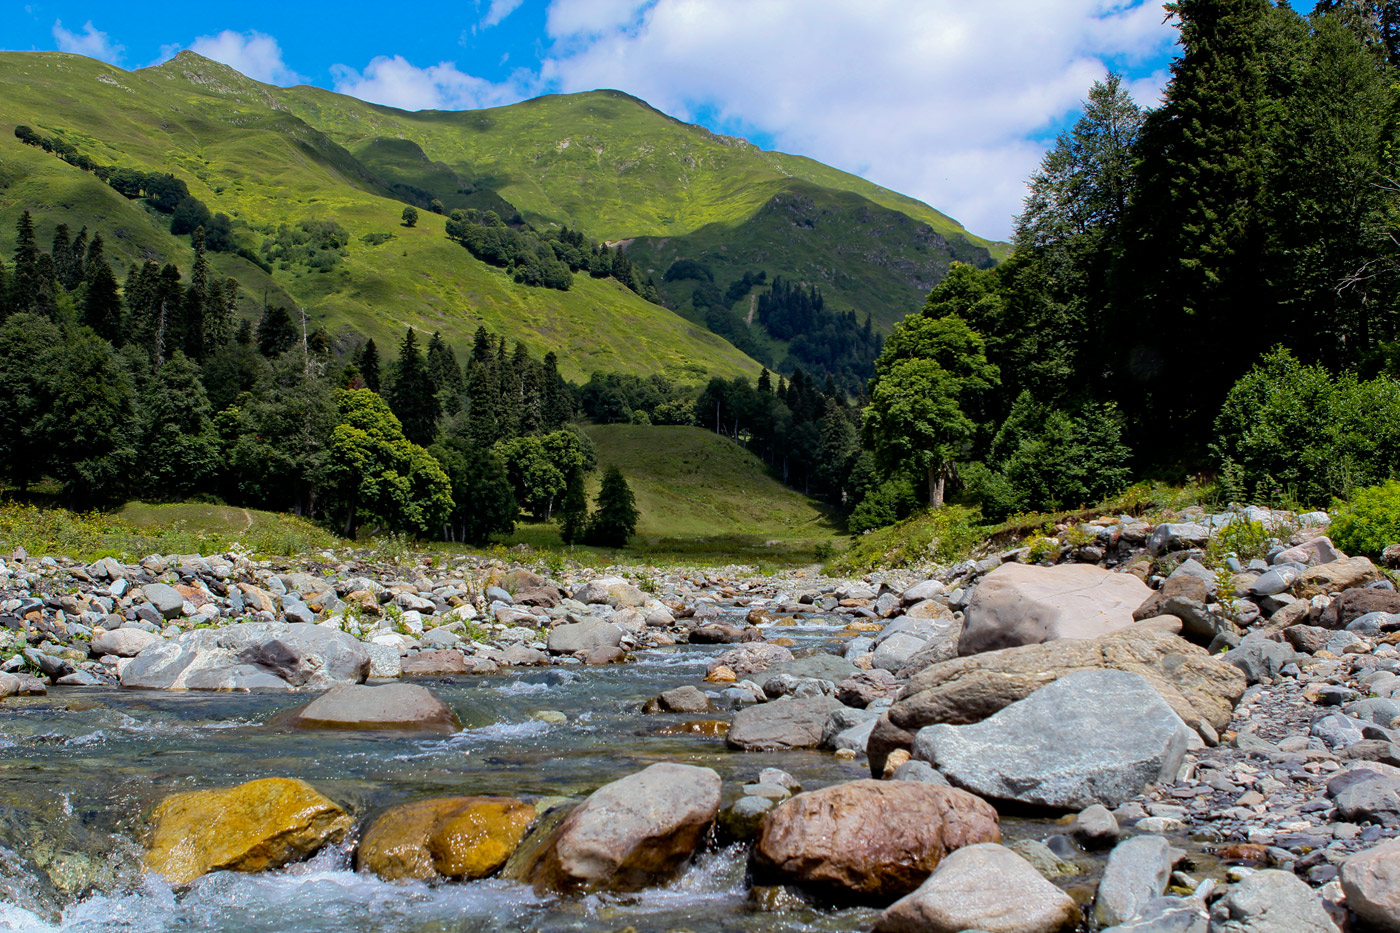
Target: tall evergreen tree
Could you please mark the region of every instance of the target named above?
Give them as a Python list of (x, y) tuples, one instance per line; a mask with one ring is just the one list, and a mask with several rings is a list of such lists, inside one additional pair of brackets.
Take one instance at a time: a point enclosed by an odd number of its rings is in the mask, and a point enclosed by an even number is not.
[(574, 399), (571, 390), (559, 372), (557, 355), (551, 350), (545, 356), (541, 365), (540, 378), (542, 431), (549, 432), (557, 430), (574, 418)]
[(497, 371), (494, 359), (489, 357), (478, 361), (474, 352), (473, 361), (468, 364), (467, 383), (467, 412), (466, 433), (473, 442), (484, 447), (489, 447), (503, 437), (500, 427), (500, 393), (498, 389)]
[(297, 330), (287, 309), (280, 306), (269, 306), (264, 310), (257, 327), (257, 341), (259, 349), (265, 357), (275, 358), (293, 347), (297, 341)]
[(394, 379), (387, 398), (391, 410), (401, 423), (404, 435), (412, 442), (425, 447), (436, 438), (440, 409), (431, 376), (418, 346), (416, 335), (412, 328), (407, 328), (394, 369)]
[(440, 332), (434, 332), (428, 343), (427, 352), (427, 365), (430, 377), (437, 391), (455, 394), (461, 392), (464, 387), (463, 373), (457, 362), (454, 351), (441, 337)]
[(12, 314), (36, 311), (36, 297), (41, 289), (39, 262), (40, 252), (36, 243), (32, 216), (27, 210), (21, 213), (16, 226), (16, 242), (10, 286), (9, 309)]
[(71, 290), (81, 283), (81, 279), (71, 279), (67, 274), (72, 264), (72, 245), (70, 231), (67, 224), (59, 223), (55, 230), (51, 246), (50, 253), (55, 265), (56, 275), (61, 286), (67, 290)]
[(618, 548), (626, 546), (628, 539), (634, 534), (639, 516), (633, 492), (618, 467), (610, 465), (604, 473), (594, 512), (589, 521), (586, 536), (587, 543), (601, 546)]
[(91, 328), (100, 336), (116, 346), (122, 345), (124, 334), (121, 299), (115, 274), (102, 255), (102, 239), (100, 233), (95, 235), (89, 250), (89, 259), (86, 265), (86, 286), (81, 313), (82, 323)]
[(588, 523), (588, 507), (583, 468), (576, 466), (568, 472), (564, 492), (559, 510), (561, 535), (565, 544), (573, 545), (582, 539)]
[[(89, 235), (85, 225), (74, 238), (70, 252), (70, 261), (66, 269), (60, 269), (60, 279), (66, 287), (72, 290), (84, 281), (86, 277), (86, 258), (90, 249)], [(76, 284), (69, 285), (70, 280)]]
[(371, 338), (362, 345), (356, 359), (356, 364), (366, 387), (377, 393), (381, 390), (381, 367), (379, 355), (375, 341)]
[(189, 285), (185, 292), (182, 313), (182, 338), (184, 354), (192, 360), (199, 361), (205, 359), (207, 318), (211, 296), (211, 283), (209, 266), (206, 255), (204, 230), (201, 226), (192, 233), (194, 256)]

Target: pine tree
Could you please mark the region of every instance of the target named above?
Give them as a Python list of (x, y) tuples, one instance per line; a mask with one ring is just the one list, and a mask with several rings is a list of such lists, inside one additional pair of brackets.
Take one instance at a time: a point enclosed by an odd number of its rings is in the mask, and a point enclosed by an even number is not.
[(605, 471), (596, 503), (596, 508), (589, 521), (586, 536), (587, 543), (600, 546), (620, 548), (626, 546), (628, 538), (634, 533), (639, 516), (633, 493), (620, 470), (615, 466), (611, 466)]
[[(60, 270), (60, 278), (70, 290), (83, 282), (86, 277), (86, 257), (90, 248), (88, 231), (84, 225), (74, 239), (70, 252), (70, 263), (66, 270)], [(71, 286), (67, 285), (69, 280), (78, 283)]]
[(116, 346), (120, 346), (123, 341), (122, 301), (118, 292), (117, 279), (110, 266), (102, 257), (102, 237), (96, 234), (89, 249), (89, 260), (86, 264), (86, 288), (81, 311), (81, 322), (91, 328), (100, 336)]
[(519, 383), (519, 401), (517, 411), (517, 431), (521, 434), (534, 434), (540, 431), (543, 423), (542, 400), (542, 390), (539, 371), (523, 343), (517, 341), (511, 364)]
[(257, 341), (260, 352), (266, 357), (275, 358), (290, 349), (297, 343), (298, 335), (290, 314), (286, 308), (279, 306), (265, 308), (257, 327)]
[(772, 376), (767, 367), (763, 367), (757, 381), (757, 390), (762, 393), (769, 394), (773, 393)]
[(565, 544), (572, 545), (581, 540), (588, 522), (588, 508), (583, 467), (574, 467), (567, 475), (565, 489), (559, 511), (561, 535)]
[(182, 312), (182, 332), (184, 353), (190, 360), (201, 361), (206, 357), (206, 324), (211, 295), (210, 271), (206, 255), (204, 229), (200, 227), (194, 230), (192, 237), (194, 256), (190, 284), (186, 290)]
[(440, 333), (434, 332), (428, 343), (427, 352), (427, 365), (430, 376), (437, 391), (457, 394), (463, 389), (463, 376), (453, 350), (441, 337)]
[(60, 223), (55, 230), (51, 246), (50, 253), (55, 265), (56, 274), (60, 285), (67, 290), (72, 290), (80, 284), (81, 279), (74, 280), (69, 278), (67, 274), (72, 264), (72, 245), (70, 231), (67, 224)]
[(378, 393), (381, 386), (381, 369), (379, 356), (376, 344), (371, 337), (363, 344), (356, 356), (355, 363), (366, 388)]
[(467, 421), (466, 432), (473, 442), (484, 447), (489, 447), (502, 437), (499, 420), (500, 397), (498, 387), (496, 366), (493, 359), (476, 360), (475, 353), (467, 375)]
[(519, 423), (521, 396), (521, 386), (520, 375), (511, 364), (506, 349), (506, 337), (500, 336), (498, 344), (495, 365), (496, 369), (498, 398), (497, 417), (498, 439), (506, 439), (520, 436)]
[(387, 399), (391, 410), (401, 423), (404, 434), (411, 442), (424, 446), (431, 444), (436, 435), (440, 409), (430, 374), (418, 346), (416, 335), (412, 328), (408, 328), (394, 370), (394, 380)]
[(39, 266), (40, 253), (36, 243), (32, 217), (28, 211), (23, 211), (16, 224), (16, 242), (10, 286), (9, 309), (12, 314), (36, 311), (36, 296), (41, 289)]
[(542, 431), (549, 432), (557, 430), (574, 418), (574, 398), (569, 386), (558, 371), (558, 357), (551, 351), (544, 356), (540, 372), (542, 421)]

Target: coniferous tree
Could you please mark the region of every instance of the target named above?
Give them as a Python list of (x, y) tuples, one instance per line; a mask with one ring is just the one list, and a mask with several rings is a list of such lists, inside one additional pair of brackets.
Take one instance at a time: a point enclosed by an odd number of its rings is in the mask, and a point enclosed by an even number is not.
[(41, 289), (39, 263), (40, 253), (36, 243), (32, 215), (24, 210), (16, 224), (16, 241), (10, 285), (9, 310), (11, 314), (31, 312), (36, 310), (36, 297)]
[(516, 374), (520, 386), (516, 428), (519, 434), (537, 434), (543, 426), (543, 408), (542, 389), (539, 369), (522, 343), (517, 341), (510, 367)]
[[(86, 257), (90, 248), (89, 235), (85, 225), (74, 238), (70, 251), (70, 259), (67, 269), (59, 269), (60, 279), (64, 285), (71, 290), (75, 288), (86, 279)], [(69, 282), (75, 283), (70, 286)]]
[(100, 336), (116, 346), (122, 345), (124, 332), (121, 299), (115, 274), (102, 255), (102, 237), (96, 234), (89, 249), (89, 258), (86, 264), (86, 288), (81, 311), (81, 322), (91, 328)]
[(588, 506), (585, 485), (584, 471), (581, 466), (575, 466), (567, 475), (565, 488), (559, 510), (561, 535), (565, 544), (572, 545), (581, 540), (588, 524)]
[(58, 320), (58, 293), (60, 288), (53, 259), (49, 254), (40, 252), (36, 264), (36, 280), (38, 287), (34, 295), (33, 310), (53, 320)]
[(252, 323), (248, 319), (244, 318), (240, 322), (234, 337), (234, 342), (240, 346), (247, 347), (252, 345), (254, 341), (254, 329)]
[(498, 439), (519, 437), (519, 424), (521, 393), (520, 375), (510, 364), (506, 349), (506, 338), (502, 335), (498, 341), (495, 365), (498, 399), (496, 412)]
[(558, 357), (551, 351), (545, 355), (541, 365), (540, 382), (542, 431), (549, 432), (557, 430), (574, 418), (574, 399), (570, 388), (558, 371)]
[(72, 245), (70, 231), (67, 224), (61, 223), (55, 229), (50, 251), (50, 255), (54, 261), (56, 276), (61, 286), (67, 290), (73, 290), (82, 280), (71, 281), (66, 274), (72, 264)]
[(194, 257), (189, 285), (185, 292), (182, 313), (182, 339), (184, 355), (198, 362), (206, 357), (206, 326), (208, 307), (211, 302), (211, 285), (209, 267), (206, 255), (204, 230), (199, 226), (192, 234)]
[(265, 308), (257, 327), (257, 341), (260, 352), (267, 358), (275, 358), (293, 347), (297, 341), (297, 332), (290, 314), (286, 308), (279, 306)]
[(407, 328), (394, 369), (394, 379), (387, 398), (390, 408), (401, 423), (404, 435), (413, 443), (426, 446), (436, 437), (440, 409), (431, 376), (418, 346), (416, 335), (412, 328)]
[(634, 533), (639, 516), (633, 492), (619, 469), (611, 465), (604, 473), (594, 512), (589, 521), (586, 536), (587, 543), (601, 546), (618, 548), (626, 546), (628, 538)]
[(9, 277), (3, 259), (0, 259), (0, 322), (2, 322), (9, 316)]
[(457, 362), (454, 351), (441, 337), (440, 333), (434, 332), (428, 343), (427, 352), (427, 366), (433, 384), (438, 391), (454, 394), (459, 393), (464, 388), (462, 371)]
[(501, 400), (498, 388), (497, 371), (494, 359), (488, 358), (478, 360), (474, 351), (467, 375), (467, 417), (466, 434), (478, 445), (489, 447), (502, 437), (499, 414)]
[(365, 386), (376, 393), (380, 392), (381, 382), (381, 369), (379, 356), (376, 344), (372, 338), (364, 343), (357, 354), (355, 362)]

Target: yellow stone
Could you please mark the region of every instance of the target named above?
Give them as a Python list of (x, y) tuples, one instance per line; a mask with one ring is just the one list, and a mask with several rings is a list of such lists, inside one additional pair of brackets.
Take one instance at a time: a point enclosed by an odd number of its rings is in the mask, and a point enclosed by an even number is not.
[(536, 818), (536, 808), (517, 799), (496, 797), (455, 797), (432, 799), (394, 807), (382, 814), (365, 834), (357, 856), (358, 866), (388, 880), (452, 878), (479, 879), (497, 872), (515, 850)]
[(737, 681), (737, 676), (733, 670), (722, 665), (709, 672), (705, 678), (706, 682), (717, 683), (732, 683)]
[(904, 749), (896, 749), (888, 753), (882, 775), (883, 779), (890, 779), (898, 768), (909, 761), (912, 757), (909, 751)]
[(771, 644), (783, 647), (792, 647), (797, 644), (795, 640), (785, 637), (779, 637), (770, 641)]
[(311, 855), (324, 844), (342, 839), (354, 824), (347, 812), (303, 781), (287, 778), (268, 778), (249, 782), (230, 789), (197, 791), (172, 795), (160, 803), (153, 814), (155, 829), (146, 861), (148, 867), (176, 885), (186, 884), (213, 870), (253, 872), (280, 867)]
[(883, 625), (879, 623), (864, 621), (855, 621), (845, 627), (844, 632), (858, 633), (875, 632), (883, 630)]

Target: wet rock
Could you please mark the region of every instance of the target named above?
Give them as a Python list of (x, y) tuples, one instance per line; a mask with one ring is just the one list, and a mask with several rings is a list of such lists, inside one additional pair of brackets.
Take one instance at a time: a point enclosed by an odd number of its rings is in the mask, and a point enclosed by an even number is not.
[(1111, 573), (1088, 564), (1068, 564), (1046, 567), (1010, 563), (1002, 565), (982, 579), (974, 591), (965, 613), (965, 620), (957, 651), (964, 656), (1000, 649), (1070, 638), (1086, 640), (1115, 631), (1133, 623), (1132, 613), (1152, 592), (1132, 575)]
[(517, 799), (496, 797), (454, 797), (422, 801), (394, 807), (381, 814), (365, 833), (357, 853), (357, 869), (374, 873), (387, 880), (430, 880), (438, 878), (479, 879), (498, 872), (522, 841), (536, 817), (535, 807)]
[(1025, 859), (1003, 846), (986, 843), (965, 847), (949, 855), (918, 889), (889, 907), (876, 922), (875, 933), (958, 933), (962, 931), (983, 930), (999, 933), (1057, 933), (1075, 928), (1081, 914), (1073, 899), (1043, 877)]
[(1097, 923), (1104, 927), (1124, 923), (1137, 917), (1146, 904), (1166, 891), (1175, 859), (1166, 840), (1158, 836), (1135, 836), (1118, 844), (1111, 853), (1097, 892), (1093, 913)]
[(913, 758), (930, 762), (953, 783), (986, 797), (1042, 806), (1081, 809), (1098, 802), (1112, 807), (1139, 793), (1145, 784), (1175, 777), (1185, 755), (1188, 731), (1179, 718), (1144, 678), (1127, 672), (1106, 670), (1071, 673), (980, 723), (963, 726), (937, 725), (919, 730), (914, 743)]
[(337, 683), (360, 683), (369, 675), (369, 657), (362, 644), (347, 634), (315, 625), (258, 622), (231, 625), (222, 628), (190, 631), (145, 649), (122, 669), (121, 680), (123, 687), (146, 689), (196, 690), (329, 688)]
[(1289, 872), (1267, 869), (1253, 873), (1234, 886), (1212, 907), (1210, 933), (1337, 933), (1338, 929), (1329, 917), (1320, 900), (1305, 883)]
[(600, 788), (564, 819), (526, 875), (540, 889), (565, 891), (634, 890), (672, 878), (688, 863), (719, 811), (721, 781), (712, 769), (662, 762)]
[(645, 711), (650, 712), (701, 713), (708, 712), (712, 708), (709, 698), (698, 689), (692, 686), (685, 686), (664, 691), (648, 703)]
[(738, 678), (746, 678), (763, 672), (774, 666), (794, 659), (791, 651), (784, 647), (760, 642), (743, 644), (728, 650), (710, 661), (707, 665), (707, 673), (711, 673), (721, 667), (728, 669)]
[(1143, 676), (1189, 726), (1204, 722), (1218, 733), (1228, 729), (1233, 709), (1247, 686), (1241, 671), (1174, 634), (1180, 621), (1160, 618), (1134, 624), (1121, 631), (1097, 639), (1068, 640), (1016, 648), (935, 664), (913, 678), (892, 708), (886, 724), (876, 725), (871, 750), (872, 774), (879, 775), (887, 749), (912, 747), (913, 734), (923, 727), (941, 723), (959, 725), (981, 721), (1062, 677), (1081, 670), (1120, 669)]
[(621, 628), (607, 621), (587, 621), (578, 623), (561, 625), (550, 632), (548, 639), (548, 651), (553, 654), (572, 654), (590, 651), (597, 648), (608, 647), (615, 648), (620, 646), (623, 634)]
[(1113, 845), (1119, 837), (1120, 829), (1117, 819), (1109, 809), (1100, 804), (1094, 804), (1079, 813), (1070, 827), (1069, 832), (1080, 844), (1090, 849), (1104, 848)]
[(480, 674), (495, 673), (498, 665), (486, 659), (466, 655), (458, 649), (441, 649), (412, 653), (401, 660), (401, 671), (404, 676), (448, 676), (466, 674)]
[(730, 644), (740, 642), (743, 638), (745, 630), (727, 623), (712, 623), (697, 627), (690, 632), (689, 641), (693, 644)]
[(997, 813), (990, 805), (965, 791), (930, 784), (860, 780), (798, 795), (781, 804), (764, 818), (752, 859), (757, 877), (806, 887), (831, 898), (884, 901), (912, 892), (948, 854), (970, 844), (1000, 841)]
[(306, 706), (291, 713), (285, 720), (290, 727), (308, 729), (393, 730), (417, 730), (449, 733), (459, 731), (462, 726), (453, 710), (424, 687), (410, 684), (391, 684), (380, 686), (348, 685), (337, 686)]
[(1347, 907), (1363, 920), (1379, 930), (1388, 933), (1400, 933), (1400, 840), (1392, 840), (1351, 856), (1342, 863), (1340, 870), (1340, 883), (1345, 894)]
[(268, 778), (249, 782), (231, 789), (188, 792), (167, 797), (153, 812), (155, 828), (145, 864), (173, 884), (183, 885), (213, 870), (253, 872), (280, 867), (311, 855), (325, 843), (339, 841), (354, 824), (344, 810), (302, 781), (288, 778)]
[(832, 712), (841, 708), (841, 704), (832, 697), (822, 695), (802, 698), (787, 697), (741, 710), (735, 715), (725, 742), (731, 747), (746, 751), (751, 751), (816, 747), (820, 744), (825, 726)]

